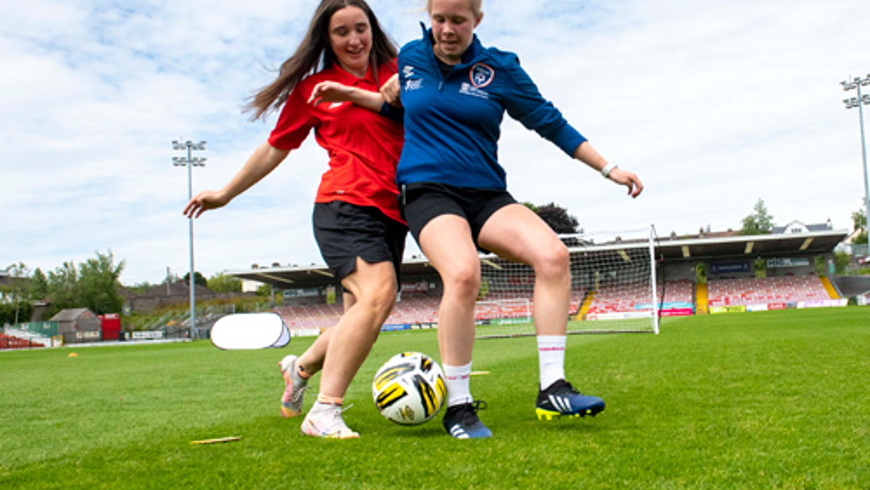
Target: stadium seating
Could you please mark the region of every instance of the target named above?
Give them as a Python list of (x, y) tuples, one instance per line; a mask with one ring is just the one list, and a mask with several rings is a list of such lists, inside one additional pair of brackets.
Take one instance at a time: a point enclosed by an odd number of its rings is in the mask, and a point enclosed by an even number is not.
[(679, 280), (675, 281), (669, 281), (664, 284), (657, 284), (657, 295), (662, 298), (662, 303), (686, 303), (690, 304), (694, 303), (694, 284), (692, 280)]
[[(339, 305), (316, 304), (312, 305), (285, 307), (279, 307), (275, 309), (290, 329), (324, 329), (334, 326), (340, 319), (343, 312), (343, 307)], [(440, 303), (440, 297), (423, 294), (403, 294), (401, 302), (397, 302), (392, 312), (384, 324), (389, 324), (436, 323), (438, 318), (438, 310)]]
[[(707, 290), (706, 298), (710, 307), (736, 305), (772, 304), (777, 303), (786, 304), (830, 299), (830, 294), (817, 276), (789, 277), (754, 278), (710, 280), (706, 286)], [(600, 315), (646, 311), (650, 309), (650, 296), (647, 283), (624, 283), (603, 285), (588, 294), (585, 290), (572, 289), (570, 310), (574, 315), (584, 309), (583, 314)], [(421, 293), (405, 293), (385, 322), (389, 325), (437, 323), (440, 300), (440, 296)], [(317, 304), (304, 306), (281, 307), (275, 308), (290, 329), (324, 329), (336, 325), (344, 310), (340, 305)], [(518, 299), (514, 296), (500, 296), (492, 293), (483, 304), (478, 304), (476, 319), (529, 317), (533, 312), (534, 306), (530, 297), (528, 304), (497, 304), (496, 301)], [(663, 304), (680, 304), (695, 305), (695, 283), (689, 279), (657, 283), (657, 295)], [(584, 300), (589, 301), (588, 310), (584, 305)]]
[(0, 350), (7, 349), (19, 349), (40, 348), (44, 348), (45, 345), (26, 339), (0, 333)]
[(391, 314), (386, 320), (385, 324), (404, 324), (427, 323), (437, 323), (438, 317), (438, 311), (440, 304), (440, 297), (434, 295), (411, 293), (403, 293), (401, 301), (397, 302)]
[(784, 277), (727, 279), (709, 281), (708, 286), (709, 305), (713, 307), (718, 306), (730, 306), (781, 303), (785, 304), (812, 301), (822, 301), (830, 299), (830, 295), (817, 276), (786, 276)]
[(343, 307), (336, 305), (318, 304), (310, 305), (286, 307), (277, 307), (275, 310), (282, 318), (287, 327), (291, 329), (318, 329), (327, 328), (336, 324), (340, 318), (343, 312)]
[[(616, 284), (602, 285), (595, 293), (591, 304), (588, 313), (593, 314), (622, 313), (650, 309), (650, 294), (649, 285), (645, 283), (627, 283), (623, 284)], [(671, 303), (675, 302), (693, 304), (693, 282), (689, 280), (680, 280), (678, 281), (670, 281), (665, 284), (657, 284), (657, 296), (664, 303)]]

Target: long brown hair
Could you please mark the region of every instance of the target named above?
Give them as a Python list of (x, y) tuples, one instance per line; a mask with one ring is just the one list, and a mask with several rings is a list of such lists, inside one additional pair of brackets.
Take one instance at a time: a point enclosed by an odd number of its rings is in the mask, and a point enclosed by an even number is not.
[(364, 0), (322, 0), (311, 21), (307, 33), (294, 54), (282, 63), (278, 76), (273, 82), (259, 90), (250, 99), (243, 110), (253, 112), (252, 121), (264, 117), (273, 110), (279, 109), (284, 103), (295, 86), (306, 76), (335, 65), (336, 57), (330, 45), (328, 32), (330, 19), (334, 13), (346, 7), (356, 7), (361, 9), (366, 15), (370, 24), (372, 39), (372, 45), (369, 62), (373, 69), (377, 82), (377, 73), (379, 66), (397, 57), (396, 46), (383, 30), (372, 10)]

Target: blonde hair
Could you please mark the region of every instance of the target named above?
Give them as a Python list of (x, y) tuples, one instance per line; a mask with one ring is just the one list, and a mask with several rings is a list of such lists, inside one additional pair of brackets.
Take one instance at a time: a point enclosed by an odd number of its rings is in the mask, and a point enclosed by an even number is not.
[[(482, 9), (482, 0), (469, 0), (469, 6), (473, 13), (477, 16), (481, 15)], [(427, 12), (431, 13), (431, 6), (432, 0), (427, 0), (426, 7)]]

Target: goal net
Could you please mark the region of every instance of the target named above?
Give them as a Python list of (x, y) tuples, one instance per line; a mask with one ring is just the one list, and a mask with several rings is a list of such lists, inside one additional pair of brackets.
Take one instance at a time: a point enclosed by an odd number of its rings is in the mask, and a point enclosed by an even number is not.
[[(658, 301), (656, 297), (656, 276), (652, 230), (630, 230), (606, 233), (560, 236), (570, 251), (571, 295), (567, 329), (567, 333), (658, 332)], [(531, 267), (505, 260), (494, 255), (481, 255), (481, 287), (476, 308), (477, 338), (513, 337), (534, 335), (534, 288), (535, 276)]]
[(531, 300), (527, 298), (514, 298), (485, 301), (480, 301), (476, 302), (475, 320), (478, 324), (495, 325), (510, 325), (527, 324), (532, 322), (532, 317)]

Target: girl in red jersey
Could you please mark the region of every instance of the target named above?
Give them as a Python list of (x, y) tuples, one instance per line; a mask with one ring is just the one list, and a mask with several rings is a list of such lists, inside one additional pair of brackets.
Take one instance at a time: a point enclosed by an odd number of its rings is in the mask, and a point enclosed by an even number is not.
[[(351, 381), (368, 354), (395, 302), (407, 228), (399, 215), (395, 173), (403, 142), (402, 124), (393, 120), (377, 89), (396, 72), (396, 49), (381, 28), (378, 20), (364, 0), (323, 0), (315, 13), (305, 37), (295, 53), (283, 63), (278, 78), (255, 95), (246, 109), (253, 110), (255, 120), (283, 106), (278, 122), (267, 141), (260, 145), (240, 170), (221, 190), (202, 191), (188, 203), (183, 213), (190, 217), (199, 217), (204, 211), (221, 207), (265, 177), (283, 161), (289, 152), (299, 147), (313, 128), (317, 142), (330, 153), (329, 168), (323, 175), (315, 201), (313, 219), (315, 237), (326, 263), (352, 298), (345, 294), (345, 312), (338, 324), (319, 337), (302, 356), (286, 356), (280, 363), (286, 385), (281, 408), (284, 417), (299, 416), (308, 377), (323, 369), (318, 399), (302, 422), (302, 433), (313, 436), (337, 438), (359, 437), (342, 421), (342, 400)], [(338, 91), (347, 102), (334, 101), (329, 95)]]

